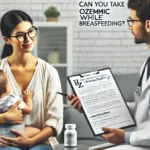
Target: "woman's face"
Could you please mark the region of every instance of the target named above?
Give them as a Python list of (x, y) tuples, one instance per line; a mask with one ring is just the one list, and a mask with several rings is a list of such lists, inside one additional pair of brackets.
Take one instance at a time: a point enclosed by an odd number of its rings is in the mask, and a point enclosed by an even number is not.
[[(13, 53), (21, 54), (24, 53), (28, 53), (32, 51), (35, 43), (36, 37), (33, 38), (29, 37), (29, 34), (33, 34), (31, 33), (35, 34), (32, 32), (36, 32), (31, 23), (27, 21), (23, 21), (19, 23), (14, 29), (11, 34), (11, 36), (17, 36), (17, 38), (15, 37), (10, 37), (9, 41), (13, 48)], [(23, 36), (24, 38), (24, 40), (18, 41), (18, 40), (22, 38)], [(26, 33), (28, 34), (25, 34)]]

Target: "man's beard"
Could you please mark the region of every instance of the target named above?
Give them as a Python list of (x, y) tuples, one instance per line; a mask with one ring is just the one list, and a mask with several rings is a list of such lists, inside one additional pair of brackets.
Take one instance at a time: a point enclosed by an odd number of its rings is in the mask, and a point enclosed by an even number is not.
[(145, 40), (141, 39), (137, 39), (135, 38), (134, 40), (135, 44), (140, 44), (145, 43)]
[(136, 38), (135, 36), (134, 41), (137, 45), (138, 44), (146, 43), (147, 38), (148, 38), (146, 30), (144, 26), (143, 24), (143, 26), (139, 32), (142, 33), (139, 35), (141, 36)]

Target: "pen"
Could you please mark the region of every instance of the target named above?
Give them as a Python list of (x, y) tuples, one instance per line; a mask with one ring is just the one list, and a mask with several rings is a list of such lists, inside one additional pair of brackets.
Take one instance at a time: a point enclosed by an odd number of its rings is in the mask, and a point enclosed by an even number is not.
[(69, 95), (65, 93), (57, 92), (59, 94), (64, 96), (68, 96)]

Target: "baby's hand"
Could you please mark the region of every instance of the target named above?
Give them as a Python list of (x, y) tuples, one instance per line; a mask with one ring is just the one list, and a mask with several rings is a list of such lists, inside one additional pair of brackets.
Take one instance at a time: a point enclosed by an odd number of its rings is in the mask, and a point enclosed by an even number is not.
[(30, 90), (27, 89), (23, 91), (23, 96), (24, 100), (28, 99), (32, 99), (33, 95), (33, 92)]

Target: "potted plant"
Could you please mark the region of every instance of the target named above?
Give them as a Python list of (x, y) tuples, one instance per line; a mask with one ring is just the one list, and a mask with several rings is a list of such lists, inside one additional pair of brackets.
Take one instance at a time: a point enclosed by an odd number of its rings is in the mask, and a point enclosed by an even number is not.
[(47, 21), (58, 21), (58, 17), (60, 16), (60, 12), (58, 11), (56, 7), (52, 6), (50, 6), (49, 8), (48, 6), (48, 10), (47, 8), (44, 13), (47, 18)]

